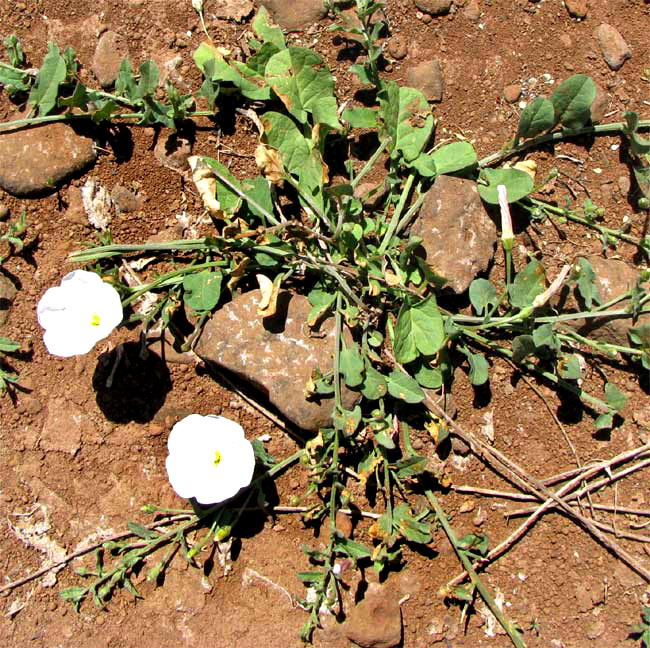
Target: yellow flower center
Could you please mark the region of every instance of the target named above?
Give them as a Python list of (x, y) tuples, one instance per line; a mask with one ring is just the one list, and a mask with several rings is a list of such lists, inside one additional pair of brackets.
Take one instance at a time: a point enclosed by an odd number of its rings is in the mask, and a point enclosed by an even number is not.
[(100, 326), (101, 321), (99, 315), (95, 313), (93, 313), (91, 317), (91, 323), (90, 321), (91, 326), (97, 327)]
[(219, 465), (222, 459), (222, 456), (220, 452), (216, 450), (215, 454), (214, 465), (217, 466)]

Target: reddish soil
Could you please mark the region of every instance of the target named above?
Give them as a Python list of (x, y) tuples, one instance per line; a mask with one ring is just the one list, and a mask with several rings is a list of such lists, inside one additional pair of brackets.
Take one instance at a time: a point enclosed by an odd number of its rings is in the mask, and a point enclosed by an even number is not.
[[(285, 457), (297, 448), (294, 441), (217, 379), (195, 366), (160, 363), (137, 374), (149, 381), (136, 400), (125, 390), (122, 403), (103, 403), (92, 386), (106, 372), (106, 355), (117, 343), (137, 340), (135, 331), (122, 329), (85, 356), (64, 360), (47, 355), (35, 315), (38, 298), (66, 272), (64, 257), (94, 237), (88, 225), (65, 219), (67, 188), (38, 201), (0, 196), (14, 217), (27, 212), (29, 254), (8, 259), (2, 269), (20, 289), (1, 335), (20, 341), (24, 354), (12, 364), (22, 380), (14, 399), (0, 396), (0, 516), (8, 522), (0, 536), (0, 587), (40, 568), (45, 555), (20, 540), (10, 526), (49, 519), (48, 538), (67, 554), (83, 543), (125, 529), (126, 520), (151, 521), (139, 508), (147, 503), (173, 507), (185, 506), (168, 485), (164, 464), (168, 429), (187, 412), (222, 414), (240, 422), (251, 439), (269, 433), (267, 448), (275, 457)], [(618, 120), (625, 109), (648, 115), (647, 84), (640, 79), (648, 60), (647, 29), (650, 6), (641, 2), (590, 2), (587, 20), (573, 21), (560, 0), (480, 0), (480, 22), (469, 21), (461, 7), (448, 16), (423, 20), (410, 0), (388, 2), (387, 15), (394, 34), (403, 34), (411, 50), (405, 60), (392, 62), (387, 75), (404, 82), (406, 65), (432, 54), (441, 59), (446, 83), (444, 100), (435, 107), (439, 143), (460, 133), (474, 141), (480, 157), (499, 150), (515, 131), (520, 108), (503, 100), (503, 87), (548, 75), (557, 82), (579, 71), (591, 75), (610, 94), (609, 120)], [(300, 645), (299, 631), (307, 616), (280, 590), (246, 571), (252, 570), (298, 597), (305, 593), (295, 573), (308, 568), (302, 545), (317, 547), (322, 540), (295, 515), (262, 518), (258, 513), (238, 526), (231, 570), (225, 576), (218, 563), (207, 575), (175, 559), (162, 586), (141, 583), (142, 602), (121, 591), (103, 612), (87, 601), (78, 614), (58, 597), (60, 589), (80, 583), (70, 566), (58, 572), (53, 587), (38, 580), (2, 593), (0, 635), (12, 646), (227, 646), (283, 648)], [(507, 614), (524, 628), (528, 647), (622, 646), (648, 595), (648, 585), (566, 517), (550, 513), (481, 577), (492, 591), (504, 594)], [(489, 392), (476, 393), (460, 370), (453, 391), (461, 426), (476, 431), (493, 415), (495, 445), (540, 479), (575, 467), (575, 459), (547, 407), (559, 415), (582, 463), (609, 457), (647, 440), (648, 396), (634, 371), (606, 366), (607, 377), (629, 396), (625, 422), (606, 436), (596, 435), (589, 415), (569, 417), (558, 396), (543, 386), (536, 392), (507, 363), (494, 360)], [(189, 2), (41, 0), (31, 3), (0, 2), (1, 37), (15, 32), (33, 64), (42, 61), (50, 31), (74, 47), (91, 83), (90, 67), (100, 22), (126, 37), (136, 65), (146, 58), (180, 54), (179, 72), (192, 89), (199, 87), (190, 54), (202, 40), (197, 18)], [(442, 531), (436, 531), (434, 545), (427, 554), (405, 548), (403, 568), (388, 575), (402, 608), (405, 648), (435, 646), (433, 631), (447, 620), (446, 647), (510, 646), (499, 627), (491, 638), (482, 615), (446, 606), (438, 592), (459, 570), (459, 564)], [(114, 241), (138, 242), (174, 226), (184, 198), (189, 212), (199, 213), (200, 201), (179, 173), (161, 166), (154, 157), (155, 130), (131, 127), (133, 152), (121, 159), (108, 149), (90, 173), (109, 188), (119, 183), (136, 187), (144, 199), (143, 211), (121, 214), (111, 227)], [(646, 217), (635, 212), (621, 187), (629, 172), (612, 146), (619, 138), (601, 137), (592, 142), (562, 143), (554, 152), (583, 160), (583, 166), (544, 152), (536, 154), (540, 175), (557, 165), (581, 203), (587, 196), (606, 209), (605, 224), (617, 228), (628, 214), (637, 235), (643, 232)], [(480, 529), (495, 546), (515, 528), (502, 514), (517, 505), (505, 500), (451, 492), (440, 498), (458, 534)], [(205, 121), (198, 130), (194, 152), (220, 156), (237, 175), (254, 171), (252, 126), (240, 117), (217, 133)], [(550, 224), (517, 236), (531, 250), (533, 241), (558, 265), (580, 253), (600, 254), (601, 242), (572, 226), (564, 227), (565, 239)], [(327, 26), (329, 18), (308, 33), (291, 35), (326, 55), (336, 78), (338, 99), (350, 99), (358, 87), (346, 71), (350, 61)], [(84, 414), (80, 441), (69, 440), (74, 452), (51, 451), (40, 437), (46, 418), (55, 408)], [(593, 501), (648, 510), (648, 474), (645, 469), (596, 494)], [(619, 29), (634, 53), (619, 72), (609, 71), (591, 34), (600, 23), (610, 23)], [(452, 484), (511, 491), (511, 486), (472, 455), (449, 468)], [(209, 0), (205, 1), (208, 28), (215, 41), (228, 47), (240, 42), (248, 25), (211, 19)], [(305, 492), (306, 474), (296, 466), (275, 482), (280, 505)], [(313, 637), (316, 646), (349, 646), (333, 623)], [(596, 519), (624, 530), (647, 519), (595, 511)], [(617, 539), (634, 557), (650, 568), (650, 544)], [(0, 122), (12, 118), (14, 106), (0, 93)], [(370, 544), (367, 522), (357, 524), (353, 537)], [(602, 376), (591, 368), (585, 384), (602, 390)], [(423, 433), (415, 441), (424, 453), (435, 454), (429, 438)], [(570, 191), (560, 182), (553, 197), (561, 204)], [(617, 254), (630, 261), (635, 250), (620, 244)], [(350, 580), (349, 605), (358, 589), (356, 579)], [(71, 430), (61, 429), (63, 445)], [(514, 255), (519, 268), (525, 257)]]

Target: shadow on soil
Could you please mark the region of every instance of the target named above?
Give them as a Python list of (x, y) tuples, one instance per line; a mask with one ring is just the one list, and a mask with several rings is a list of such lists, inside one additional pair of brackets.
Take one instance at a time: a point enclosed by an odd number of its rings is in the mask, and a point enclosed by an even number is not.
[(96, 402), (105, 417), (110, 421), (117, 423), (126, 423), (130, 422), (145, 423), (151, 420), (164, 403), (167, 394), (172, 388), (170, 374), (165, 362), (156, 354), (150, 351), (141, 356), (141, 345), (137, 343), (124, 343), (112, 351), (101, 355), (93, 376), (93, 388), (96, 393)]

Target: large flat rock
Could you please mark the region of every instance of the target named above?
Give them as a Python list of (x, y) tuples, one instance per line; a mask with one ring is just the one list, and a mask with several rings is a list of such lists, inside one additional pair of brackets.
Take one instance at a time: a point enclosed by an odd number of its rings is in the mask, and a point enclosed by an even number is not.
[(44, 195), (53, 191), (70, 177), (87, 169), (95, 160), (97, 155), (92, 139), (78, 135), (71, 127), (61, 123), (56, 123), (0, 133), (0, 187), (14, 196), (23, 197)]
[[(236, 297), (213, 315), (206, 325), (194, 352), (204, 360), (235, 373), (267, 394), (269, 401), (288, 419), (301, 428), (312, 431), (331, 423), (333, 399), (307, 400), (304, 391), (313, 369), (318, 367), (324, 374), (332, 369), (335, 335), (334, 318), (326, 319), (317, 332), (312, 332), (306, 322), (310, 307), (308, 298), (284, 291), (278, 297), (278, 307), (275, 316), (263, 318), (256, 313), (261, 292), (255, 290)], [(343, 395), (344, 406), (351, 408), (360, 395), (345, 389)]]

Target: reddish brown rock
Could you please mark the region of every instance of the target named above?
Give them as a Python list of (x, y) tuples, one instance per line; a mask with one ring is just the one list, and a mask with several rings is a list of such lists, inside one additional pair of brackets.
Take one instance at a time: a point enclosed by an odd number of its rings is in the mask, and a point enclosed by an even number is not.
[(407, 70), (406, 77), (407, 85), (415, 88), (419, 90), (424, 94), (428, 101), (441, 101), (443, 97), (444, 87), (444, 83), (442, 67), (438, 59), (423, 61), (411, 67)]
[(51, 193), (68, 178), (87, 169), (95, 160), (97, 155), (92, 139), (78, 135), (71, 127), (60, 123), (55, 123), (43, 126), (21, 129), (4, 133), (0, 136), (2, 145), (0, 149), (0, 187), (12, 195), (20, 197), (36, 196)]
[(452, 4), (452, 0), (415, 0), (415, 6), (420, 10), (428, 14), (435, 15), (444, 15), (450, 11)]
[(394, 588), (371, 583), (363, 600), (351, 610), (348, 618), (343, 627), (344, 632), (346, 637), (363, 648), (391, 648), (400, 644), (402, 637), (402, 628), (401, 611), (398, 601), (398, 593)]
[(126, 40), (119, 34), (110, 30), (103, 33), (97, 44), (92, 63), (91, 68), (102, 88), (109, 88), (114, 84), (118, 76), (122, 59), (128, 58), (128, 48)]
[(458, 294), (464, 292), (478, 273), (484, 271), (492, 258), (497, 237), (496, 226), (489, 217), (479, 196), (476, 185), (473, 181), (443, 175), (438, 177), (427, 195), (412, 229), (411, 234), (422, 237), (427, 262), (435, 273), (447, 280), (446, 289)]
[(588, 5), (587, 0), (564, 0), (564, 3), (568, 12), (572, 17), (582, 19), (586, 18), (588, 10)]
[[(257, 313), (260, 292), (256, 290), (237, 297), (214, 314), (206, 325), (194, 351), (200, 358), (237, 374), (267, 394), (270, 401), (288, 419), (301, 428), (312, 431), (331, 423), (332, 399), (307, 400), (304, 391), (313, 371), (317, 366), (323, 374), (331, 370), (334, 347), (335, 331), (333, 317), (323, 321), (319, 332), (312, 332), (306, 322), (311, 307), (306, 297), (282, 291), (278, 298), (278, 308), (275, 316), (263, 318)], [(359, 395), (344, 389), (343, 399), (346, 407), (351, 409)]]
[(323, 0), (261, 0), (261, 4), (263, 5), (270, 11), (275, 22), (289, 32), (296, 31), (300, 31), (321, 19), (326, 15), (325, 4)]
[(608, 65), (613, 70), (618, 70), (632, 55), (631, 50), (619, 32), (612, 26), (608, 24), (601, 24), (594, 32), (595, 37), (601, 50), (603, 57)]

